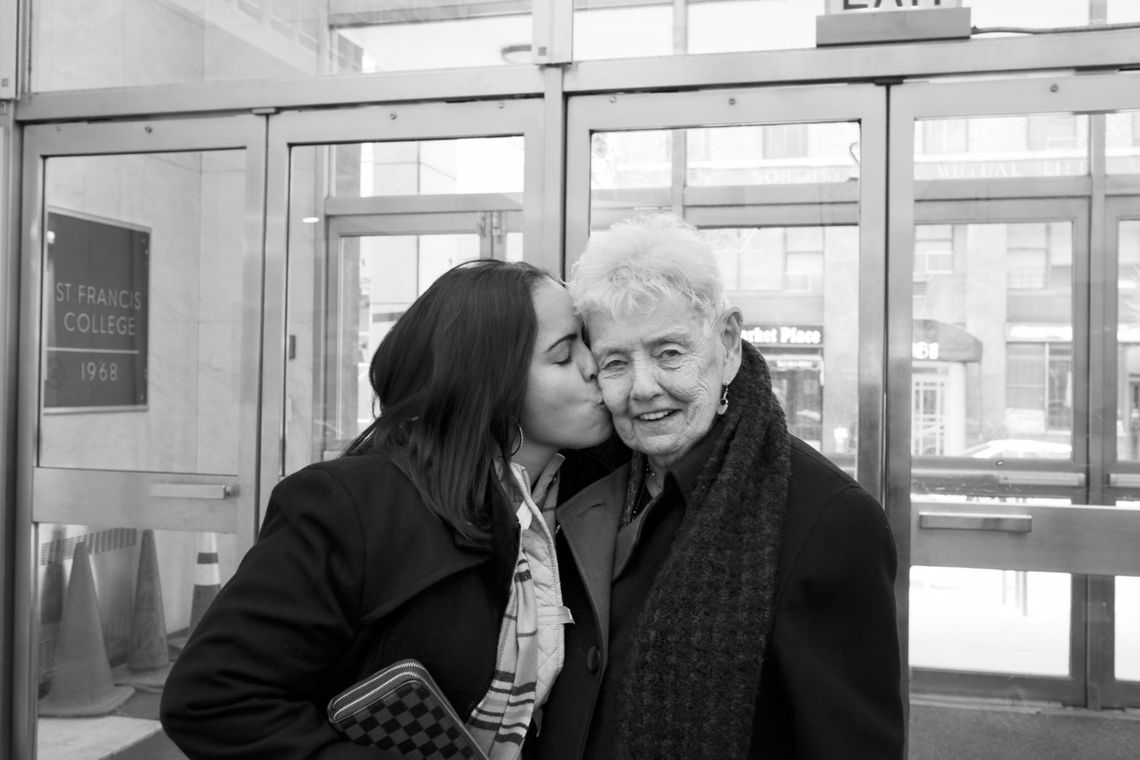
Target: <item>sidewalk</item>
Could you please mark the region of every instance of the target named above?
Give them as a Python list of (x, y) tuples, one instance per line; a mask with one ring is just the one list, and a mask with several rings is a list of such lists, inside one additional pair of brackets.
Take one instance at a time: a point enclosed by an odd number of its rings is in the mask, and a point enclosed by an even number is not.
[(91, 718), (41, 718), (38, 722), (38, 760), (186, 760), (166, 737), (157, 718), (159, 694), (137, 691), (113, 715)]

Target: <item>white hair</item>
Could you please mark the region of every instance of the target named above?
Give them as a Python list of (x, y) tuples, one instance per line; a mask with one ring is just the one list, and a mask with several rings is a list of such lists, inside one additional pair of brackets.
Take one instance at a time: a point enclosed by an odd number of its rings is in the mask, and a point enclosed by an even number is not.
[(652, 311), (662, 300), (674, 295), (683, 296), (708, 326), (729, 307), (719, 267), (712, 246), (692, 225), (672, 213), (651, 213), (621, 220), (605, 230), (592, 234), (583, 253), (572, 268), (568, 288), (576, 309), (586, 320), (592, 314), (603, 314), (613, 318), (623, 318), (635, 313)]

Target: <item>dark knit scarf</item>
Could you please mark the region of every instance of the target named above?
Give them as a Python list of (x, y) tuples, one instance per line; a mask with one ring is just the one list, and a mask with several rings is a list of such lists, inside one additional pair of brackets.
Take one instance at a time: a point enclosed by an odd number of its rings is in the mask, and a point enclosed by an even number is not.
[(729, 404), (717, 439), (689, 499), (669, 555), (656, 577), (634, 633), (628, 667), (622, 683), (614, 757), (621, 758), (745, 758), (749, 750), (761, 668), (772, 623), (775, 582), (780, 551), (790, 465), (788, 436), (783, 412), (773, 396), (767, 365), (756, 349), (744, 341), (742, 366), (729, 388)]

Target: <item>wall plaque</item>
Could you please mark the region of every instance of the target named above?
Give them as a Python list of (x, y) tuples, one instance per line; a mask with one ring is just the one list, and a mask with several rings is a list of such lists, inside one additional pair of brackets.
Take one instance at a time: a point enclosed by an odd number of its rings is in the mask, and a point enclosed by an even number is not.
[(47, 251), (45, 281), (45, 344), (44, 409), (63, 410), (145, 407), (147, 403), (147, 354), (150, 232), (141, 228), (49, 211), (46, 232)]

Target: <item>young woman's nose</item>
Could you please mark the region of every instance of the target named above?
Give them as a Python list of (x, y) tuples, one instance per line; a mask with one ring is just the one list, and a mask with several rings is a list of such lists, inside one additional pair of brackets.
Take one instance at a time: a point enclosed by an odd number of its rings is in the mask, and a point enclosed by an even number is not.
[(583, 379), (591, 383), (596, 383), (598, 374), (598, 366), (592, 352), (584, 346), (579, 349), (576, 362)]

